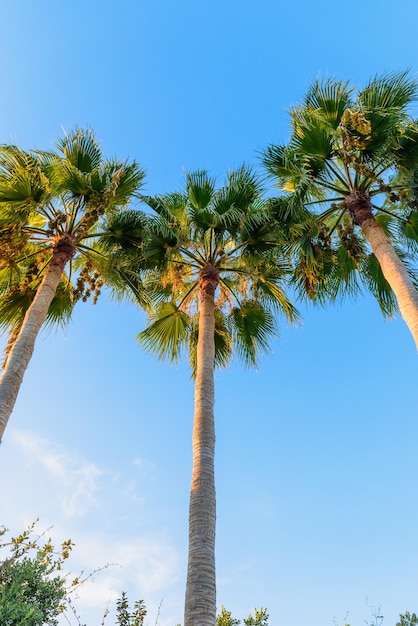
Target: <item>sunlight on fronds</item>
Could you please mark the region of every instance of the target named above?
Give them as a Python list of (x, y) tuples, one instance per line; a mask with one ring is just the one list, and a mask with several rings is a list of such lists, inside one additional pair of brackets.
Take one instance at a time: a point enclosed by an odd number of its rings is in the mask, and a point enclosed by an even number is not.
[(237, 351), (240, 357), (246, 365), (257, 366), (257, 358), (260, 353), (266, 353), (270, 352), (270, 343), (273, 338), (277, 336), (277, 330), (273, 316), (269, 311), (256, 301), (250, 300), (233, 309), (231, 318), (233, 322), (233, 336)]
[(191, 326), (190, 318), (187, 314), (177, 308), (174, 304), (168, 303), (163, 303), (155, 312), (152, 316), (150, 325), (137, 336), (138, 342), (147, 350), (156, 354), (159, 359), (167, 358), (168, 360), (173, 362), (177, 361), (180, 356), (182, 348), (186, 345), (188, 337), (188, 332)]

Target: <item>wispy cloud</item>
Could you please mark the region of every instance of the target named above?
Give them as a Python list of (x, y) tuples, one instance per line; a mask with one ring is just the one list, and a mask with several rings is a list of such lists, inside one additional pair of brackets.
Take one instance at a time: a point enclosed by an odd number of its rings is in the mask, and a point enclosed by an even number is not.
[[(75, 546), (67, 567), (75, 577), (82, 571), (86, 574), (110, 564), (80, 588), (75, 605), (84, 623), (99, 623), (107, 604), (112, 612), (107, 622), (112, 623), (116, 600), (123, 590), (127, 591), (130, 601), (144, 597), (150, 616), (156, 617), (161, 599), (169, 606), (180, 602), (178, 588), (180, 579), (184, 573), (179, 552), (173, 545), (173, 539), (168, 535), (165, 522), (159, 525), (152, 505), (147, 509), (149, 489), (158, 477), (155, 464), (143, 458), (127, 459), (116, 468), (96, 462), (95, 458), (85, 458), (68, 447), (30, 432), (11, 429), (9, 433), (8, 446), (3, 449), (3, 467), (14, 467), (10, 476), (0, 474), (0, 488), (4, 494), (4, 516), (2, 520), (11, 530), (19, 532), (36, 518), (41, 518), (35, 530), (40, 533), (49, 527), (48, 534), (56, 546), (69, 537), (74, 541)], [(165, 613), (159, 623), (174, 623), (179, 619)]]
[(80, 516), (99, 504), (98, 494), (100, 490), (99, 479), (105, 473), (95, 463), (81, 459), (60, 446), (26, 431), (12, 431), (12, 440), (20, 449), (23, 454), (33, 465), (38, 466), (38, 471), (43, 469), (55, 488), (54, 492), (59, 494), (59, 500), (62, 511), (65, 517), (71, 517)]

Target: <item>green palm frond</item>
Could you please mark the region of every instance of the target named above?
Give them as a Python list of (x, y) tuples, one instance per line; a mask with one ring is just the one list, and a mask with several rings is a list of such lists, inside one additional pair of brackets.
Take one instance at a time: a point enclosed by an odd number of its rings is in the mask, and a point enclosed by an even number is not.
[(335, 130), (338, 128), (343, 114), (347, 107), (351, 106), (353, 90), (347, 82), (338, 81), (333, 79), (323, 81), (317, 80), (310, 88), (303, 102), (303, 107), (308, 111), (320, 115), (322, 121)]
[(397, 233), (398, 237), (405, 242), (408, 247), (410, 247), (413, 252), (418, 252), (418, 211), (415, 209), (411, 210), (408, 210), (403, 218), (396, 221)]
[(65, 326), (70, 320), (75, 303), (73, 298), (74, 288), (70, 281), (66, 280), (62, 280), (59, 285), (49, 308), (46, 322), (47, 326), (57, 326), (55, 325)]
[[(264, 190), (262, 178), (251, 167), (244, 164), (239, 167), (228, 172), (225, 184), (224, 186), (234, 188), (237, 192), (241, 192), (239, 195), (242, 201), (245, 197), (248, 205), (261, 196)], [(239, 203), (234, 203), (241, 207), (243, 206)]]
[(366, 256), (366, 253), (363, 249), (361, 252), (350, 249), (340, 243), (335, 251), (336, 261), (328, 277), (326, 288), (332, 301), (338, 298), (344, 299), (346, 297), (352, 298), (356, 296), (362, 291), (358, 281), (359, 271)]
[(414, 171), (417, 172), (418, 162), (418, 120), (414, 120), (404, 126), (402, 134), (398, 138), (398, 143), (396, 153), (396, 162), (401, 169), (410, 172), (414, 177)]
[(241, 240), (245, 241), (253, 238), (257, 239), (258, 233), (262, 230), (264, 234), (269, 230), (274, 231), (276, 223), (274, 219), (272, 219), (272, 210), (269, 202), (263, 198), (259, 198), (252, 202), (251, 206), (251, 210), (246, 213), (240, 220), (239, 231)]
[(106, 224), (105, 229), (99, 240), (101, 245), (105, 251), (120, 249), (126, 250), (133, 248), (137, 248), (144, 242), (144, 229), (146, 226), (146, 217), (143, 212), (130, 209), (119, 212), (111, 216)]
[(100, 167), (102, 160), (102, 151), (99, 143), (97, 142), (91, 129), (76, 129), (63, 137), (56, 142), (56, 146), (70, 164), (81, 173), (88, 174)]
[(147, 350), (156, 354), (159, 359), (167, 358), (170, 362), (175, 362), (179, 359), (181, 351), (187, 344), (191, 322), (189, 316), (184, 312), (178, 309), (174, 303), (163, 303), (155, 312), (152, 316), (150, 325), (137, 336), (139, 343)]
[(251, 168), (244, 166), (239, 168), (228, 173), (226, 184), (213, 196), (213, 207), (215, 211), (221, 215), (232, 208), (240, 211), (241, 213), (246, 211), (251, 203), (261, 196), (262, 184), (260, 178), (255, 174)]
[(212, 207), (196, 208), (192, 206), (189, 211), (190, 218), (192, 223), (199, 229), (206, 231), (210, 229), (216, 229), (222, 226), (222, 216), (217, 213)]
[(14, 147), (3, 146), (0, 150), (0, 205), (3, 215), (6, 210), (9, 218), (13, 217), (24, 221), (28, 212), (41, 203), (46, 203), (50, 197), (51, 189), (50, 183), (41, 166), (40, 162), (33, 156)]
[(255, 300), (270, 308), (278, 314), (283, 314), (290, 323), (295, 323), (300, 321), (300, 314), (287, 296), (283, 287), (285, 283), (283, 279), (290, 274), (291, 267), (286, 263), (281, 268), (279, 259), (274, 263), (269, 262), (266, 266), (260, 265), (254, 273), (251, 287)]
[(390, 238), (394, 238), (396, 234), (397, 230), (398, 222), (403, 220), (398, 219), (397, 216), (389, 214), (388, 212), (380, 212), (375, 215), (376, 222), (378, 222), (383, 229), (386, 235)]
[(215, 367), (220, 367), (225, 368), (228, 364), (232, 356), (232, 340), (229, 319), (221, 310), (217, 309), (215, 312), (215, 333), (214, 337), (215, 347)]
[(297, 153), (304, 159), (306, 166), (313, 175), (318, 175), (324, 168), (325, 161), (332, 156), (334, 149), (334, 139), (333, 134), (329, 127), (324, 124), (320, 116), (302, 109), (296, 108), (292, 110), (293, 125), (295, 130), (292, 139), (292, 145)]
[(187, 199), (187, 195), (178, 192), (162, 195), (158, 195), (154, 197), (142, 195), (140, 197), (142, 201), (163, 219), (165, 219), (167, 223), (175, 225), (177, 227), (184, 223), (186, 215)]
[(0, 298), (0, 327), (4, 330), (16, 326), (21, 323), (35, 295), (33, 291), (27, 288), (23, 290), (16, 288), (11, 290)]
[[(282, 191), (288, 193), (288, 208), (290, 213), (302, 210), (303, 204), (306, 200), (313, 198), (322, 198), (324, 195), (320, 184), (316, 184), (313, 174), (315, 165), (314, 159), (309, 160), (309, 155), (306, 159), (301, 157), (298, 151), (294, 145), (286, 146), (277, 146), (271, 145), (266, 148), (262, 158), (264, 166), (269, 174), (276, 178), (276, 186)], [(326, 171), (324, 161), (319, 168), (320, 172)]]
[(384, 276), (381, 268), (374, 254), (369, 254), (362, 264), (362, 271), (360, 275), (365, 285), (375, 297), (384, 316), (392, 317), (398, 309), (397, 302), (392, 290), (389, 285)]
[(211, 201), (215, 190), (215, 186), (216, 182), (214, 178), (209, 177), (207, 172), (204, 170), (200, 170), (190, 173), (186, 173), (187, 186), (186, 186), (188, 198), (191, 205), (194, 209), (205, 209)]
[(335, 265), (335, 255), (333, 251), (328, 248), (323, 246), (316, 240), (306, 235), (299, 238), (298, 243), (293, 245), (295, 251), (294, 258), (294, 267), (291, 278), (291, 283), (294, 287), (300, 299), (307, 298), (313, 302), (320, 304), (324, 304), (329, 297), (329, 284), (334, 275)]
[(143, 256), (152, 264), (157, 265), (164, 262), (169, 254), (179, 245), (179, 238), (176, 232), (165, 219), (157, 216), (151, 217), (147, 220), (147, 229), (144, 237)]
[(409, 105), (415, 100), (418, 94), (418, 84), (416, 80), (411, 78), (408, 71), (392, 72), (380, 76), (376, 75), (365, 88), (358, 93), (358, 100), (365, 111), (378, 110), (389, 113), (396, 112), (404, 112)]
[(120, 260), (117, 256), (116, 259), (107, 259), (108, 263), (104, 270), (102, 268), (102, 274), (105, 279), (106, 288), (110, 291), (111, 296), (115, 297), (119, 301), (127, 300), (133, 302), (139, 306), (145, 311), (150, 311), (152, 307), (152, 302), (148, 291), (144, 283), (141, 271), (138, 271), (132, 263), (126, 262), (126, 258)]
[[(0, 297), (0, 326), (3, 330), (13, 327), (20, 326), (36, 294), (36, 284), (28, 285), (17, 286), (11, 289)], [(57, 325), (63, 326), (67, 324), (71, 316), (74, 304), (73, 297), (73, 286), (68, 281), (64, 280), (59, 285), (54, 298), (49, 308), (46, 321), (46, 325), (56, 326)]]
[(246, 365), (250, 365), (257, 366), (257, 361), (259, 353), (270, 353), (270, 340), (277, 336), (277, 331), (273, 315), (264, 307), (259, 303), (253, 300), (245, 301), (240, 306), (233, 309), (231, 315), (231, 321), (233, 324), (233, 333), (234, 343), (237, 353)]
[(141, 188), (145, 178), (145, 172), (135, 161), (130, 163), (124, 163), (114, 160), (105, 165), (104, 171), (111, 191), (108, 206), (110, 208), (126, 206), (133, 198), (139, 198)]
[(370, 81), (366, 88), (358, 93), (358, 103), (364, 113), (365, 118), (370, 124), (370, 138), (367, 142), (363, 152), (364, 156), (370, 158), (376, 153), (378, 154), (389, 146), (393, 148), (399, 144), (399, 140), (404, 132), (404, 128), (409, 119), (407, 115), (407, 108), (417, 96), (417, 82), (409, 77), (407, 72), (399, 72), (377, 76)]

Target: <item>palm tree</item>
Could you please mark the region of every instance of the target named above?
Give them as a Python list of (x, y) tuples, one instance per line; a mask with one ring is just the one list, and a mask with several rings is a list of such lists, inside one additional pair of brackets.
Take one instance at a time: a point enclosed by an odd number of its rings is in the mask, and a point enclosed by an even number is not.
[[(137, 164), (103, 159), (102, 151), (91, 130), (78, 129), (57, 142), (58, 153), (25, 152), (14, 146), (2, 146), (0, 150), (0, 238), (2, 249), (0, 260), (0, 323), (12, 328), (12, 339), (0, 383), (0, 441), (14, 406), (23, 377), (31, 357), (38, 332), (46, 320), (56, 320), (69, 315), (74, 302), (82, 295), (87, 296), (91, 289), (98, 291), (103, 282), (105, 258), (94, 242), (100, 235), (107, 217), (111, 217), (137, 193), (145, 175)], [(78, 275), (77, 285), (73, 287), (70, 278), (63, 274), (67, 266)]]
[[(299, 242), (309, 242), (297, 280), (306, 280), (305, 268), (312, 270), (310, 287), (317, 295), (327, 278), (313, 269), (319, 257), (328, 275), (329, 294), (336, 297), (342, 283), (349, 292), (359, 288), (355, 275), (359, 269), (362, 279), (378, 298), (384, 313), (391, 314), (397, 305), (418, 346), (418, 296), (416, 275), (411, 264), (412, 253), (417, 251), (418, 233), (418, 206), (414, 192), (418, 159), (418, 122), (410, 117), (408, 110), (417, 95), (417, 83), (405, 73), (395, 73), (373, 78), (365, 89), (355, 93), (348, 83), (332, 80), (313, 83), (301, 105), (291, 109), (292, 131), (289, 145), (271, 145), (264, 151), (263, 162), (269, 173), (276, 177), (279, 186), (291, 196), (290, 210), (299, 215)], [(307, 212), (312, 206), (320, 215)], [(313, 226), (313, 240), (308, 231)], [(315, 292), (315, 280), (319, 286)]]
[(267, 202), (261, 199), (260, 181), (248, 168), (243, 167), (230, 173), (223, 187), (217, 190), (215, 181), (203, 170), (187, 175), (185, 192), (144, 199), (157, 215), (150, 217), (150, 225), (143, 249), (143, 264), (158, 265), (158, 271), (150, 269), (144, 278), (154, 304), (149, 325), (139, 336), (140, 343), (160, 357), (176, 360), (184, 347), (188, 348), (195, 381), (195, 398), (193, 436), (193, 464), (189, 516), (189, 549), (184, 626), (214, 626), (216, 622), (215, 531), (216, 507), (214, 469), (215, 436), (214, 415), (214, 367), (226, 365), (234, 351), (248, 364), (256, 364), (259, 352), (268, 351), (270, 338), (276, 333), (275, 313), (281, 313), (291, 321), (296, 321), (298, 314), (284, 292), (282, 285), (289, 268), (277, 245), (279, 234), (274, 231)]

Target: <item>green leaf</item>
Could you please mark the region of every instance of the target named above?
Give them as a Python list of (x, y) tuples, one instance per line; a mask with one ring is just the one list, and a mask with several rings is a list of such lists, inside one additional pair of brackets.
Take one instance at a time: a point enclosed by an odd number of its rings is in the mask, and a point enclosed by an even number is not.
[(206, 208), (211, 201), (215, 190), (215, 180), (209, 177), (205, 170), (199, 170), (192, 173), (186, 173), (187, 183), (187, 192), (189, 201), (192, 207), (196, 209), (201, 209)]
[(353, 89), (349, 87), (348, 82), (336, 81), (338, 80), (330, 79), (326, 81), (316, 81), (310, 88), (303, 103), (306, 110), (319, 115), (322, 121), (329, 125), (332, 129), (336, 130), (340, 124), (341, 118), (346, 108), (350, 106)]
[(163, 303), (151, 317), (151, 324), (137, 336), (138, 341), (145, 349), (154, 353), (161, 359), (167, 358), (170, 361), (174, 362), (178, 360), (182, 348), (186, 345), (191, 324), (189, 316), (185, 313), (177, 308), (175, 304), (171, 303)]
[(374, 254), (370, 254), (362, 264), (362, 271), (361, 276), (364, 282), (367, 287), (375, 297), (379, 305), (384, 316), (391, 317), (398, 309), (397, 301), (389, 284), (385, 278), (379, 263)]
[(70, 164), (80, 172), (87, 174), (91, 173), (101, 165), (102, 157), (102, 152), (99, 143), (97, 142), (91, 129), (77, 129), (64, 137), (64, 139), (59, 139), (56, 144), (58, 148), (63, 154)]
[(269, 344), (270, 340), (276, 336), (276, 329), (273, 315), (264, 307), (254, 300), (250, 300), (243, 303), (232, 310), (233, 331), (236, 349), (239, 355), (247, 365), (257, 366), (257, 357), (260, 352), (267, 353), (270, 351)]

